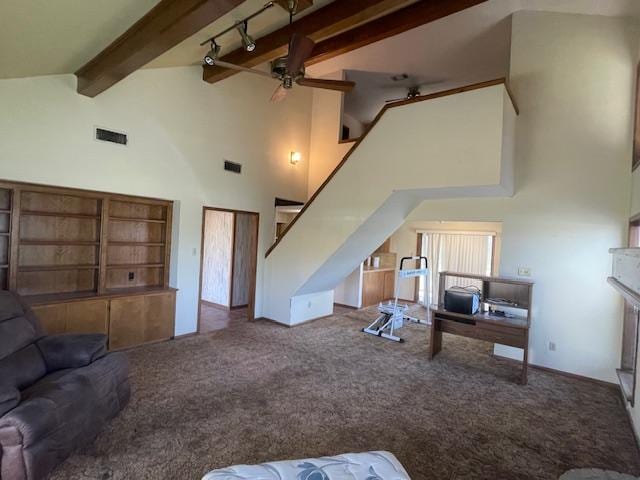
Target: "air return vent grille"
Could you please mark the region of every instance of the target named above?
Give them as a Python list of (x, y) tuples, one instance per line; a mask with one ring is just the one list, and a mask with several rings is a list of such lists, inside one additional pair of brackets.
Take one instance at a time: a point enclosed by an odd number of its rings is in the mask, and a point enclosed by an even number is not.
[(100, 128), (96, 128), (95, 132), (95, 136), (96, 140), (118, 144), (126, 146), (128, 142), (128, 138), (126, 134), (108, 130)]
[(239, 174), (241, 173), (242, 164), (241, 166), (241, 164), (225, 160), (224, 163), (224, 170)]

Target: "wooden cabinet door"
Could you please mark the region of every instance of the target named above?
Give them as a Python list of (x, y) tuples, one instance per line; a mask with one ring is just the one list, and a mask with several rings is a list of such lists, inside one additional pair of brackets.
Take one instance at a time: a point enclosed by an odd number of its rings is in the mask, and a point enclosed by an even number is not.
[(390, 299), (395, 298), (395, 271), (386, 271), (382, 273), (384, 273), (383, 287), (383, 300), (387, 300)]
[(109, 339), (109, 349), (120, 349), (157, 341), (169, 339), (174, 335), (175, 303), (175, 292), (164, 292), (163, 293), (117, 298), (111, 299)]
[(384, 283), (383, 272), (368, 272), (363, 275), (363, 307), (365, 307), (378, 304), (383, 298), (383, 291)]
[(47, 334), (72, 333), (97, 333), (108, 334), (108, 300), (104, 299), (95, 300), (79, 301), (47, 305), (34, 306), (33, 310), (39, 318), (44, 329)]
[(44, 332), (48, 335), (52, 335), (66, 333), (66, 304), (54, 304), (52, 305), (41, 305), (32, 307), (33, 311), (39, 319)]

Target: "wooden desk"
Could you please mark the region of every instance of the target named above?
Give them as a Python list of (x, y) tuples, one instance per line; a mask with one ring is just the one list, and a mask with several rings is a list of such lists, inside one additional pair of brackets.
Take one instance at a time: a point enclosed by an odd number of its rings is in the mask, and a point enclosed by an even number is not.
[[(429, 356), (431, 360), (442, 348), (442, 332), (523, 349), (524, 353), (522, 367), (521, 384), (527, 384), (527, 378), (531, 295), (532, 283), (496, 277), (485, 277), (446, 272), (442, 272), (440, 280), (440, 304), (431, 308), (432, 316)], [(516, 318), (481, 312), (471, 315), (451, 312), (444, 309), (443, 304), (445, 280), (448, 276), (482, 281), (482, 296), (481, 301), (491, 303), (491, 293), (499, 293), (502, 298), (508, 297), (519, 300), (513, 303), (514, 307), (526, 311), (526, 316)]]

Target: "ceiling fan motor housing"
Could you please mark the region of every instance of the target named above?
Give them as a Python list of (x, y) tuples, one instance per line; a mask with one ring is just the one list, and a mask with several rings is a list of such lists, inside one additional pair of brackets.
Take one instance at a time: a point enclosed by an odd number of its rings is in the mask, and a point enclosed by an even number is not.
[(285, 57), (280, 57), (271, 62), (271, 73), (273, 77), (278, 79), (282, 81), (285, 88), (291, 88), (294, 82), (301, 78), (303, 78), (305, 73), (304, 66), (302, 67), (300, 71), (294, 74), (287, 70), (287, 63), (288, 57), (284, 56)]

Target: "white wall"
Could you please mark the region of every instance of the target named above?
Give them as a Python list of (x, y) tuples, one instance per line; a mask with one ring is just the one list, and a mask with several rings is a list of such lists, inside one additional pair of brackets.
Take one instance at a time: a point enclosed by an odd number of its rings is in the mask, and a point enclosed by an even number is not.
[(230, 292), (232, 251), (234, 240), (233, 228), (234, 224), (234, 214), (227, 212), (208, 210), (205, 213), (204, 225), (203, 256), (201, 300), (228, 307), (231, 305), (229, 296)]
[[(530, 345), (532, 363), (608, 381), (615, 381), (615, 369), (620, 365), (621, 299), (605, 281), (612, 266), (608, 248), (624, 244), (630, 194), (629, 168), (631, 155), (632, 101), (637, 44), (637, 30), (623, 19), (562, 14), (519, 12), (514, 15), (511, 66), (511, 84), (520, 108), (516, 138), (516, 193), (513, 198), (433, 201), (425, 202), (409, 216), (408, 221), (442, 220), (479, 221), (501, 221), (503, 225), (500, 273), (506, 276), (515, 276), (519, 266), (531, 267), (535, 283), (533, 296), (534, 306)], [(496, 347), (497, 354), (517, 354), (506, 347)], [(557, 351), (551, 353), (546, 347), (549, 341), (556, 342)]]
[(349, 139), (356, 139), (364, 134), (365, 128), (364, 124), (352, 116), (348, 114), (343, 111), (342, 116), (342, 120), (341, 124), (349, 128)]
[[(267, 79), (241, 74), (214, 85), (202, 82), (200, 66), (139, 71), (92, 100), (75, 93), (75, 76), (65, 75), (0, 81), (0, 178), (164, 198), (175, 200), (171, 284), (178, 288), (176, 334), (192, 333), (196, 328), (202, 209), (204, 205), (260, 212), (257, 297), (257, 315), (261, 316), (262, 282), (264, 254), (274, 235), (274, 197), (301, 199), (307, 194), (307, 166), (304, 161), (293, 167), (287, 159), (291, 150), (299, 151), (308, 159), (311, 99), (310, 89), (297, 88), (282, 104), (268, 102), (275, 84)], [(94, 125), (128, 132), (131, 140), (128, 148), (93, 141)], [(223, 158), (243, 163), (243, 175), (224, 172), (222, 167)]]
[[(341, 128), (341, 117), (343, 97), (343, 93), (327, 90), (313, 89), (312, 114), (312, 123), (310, 137), (310, 152), (308, 164), (308, 197), (312, 196), (346, 154), (354, 143), (339, 143)], [(330, 74), (322, 77), (328, 79), (343, 79), (342, 72)]]
[(334, 290), (334, 302), (343, 305), (359, 308), (362, 306), (362, 293), (363, 271), (363, 264), (361, 263), (358, 267), (341, 282)]

